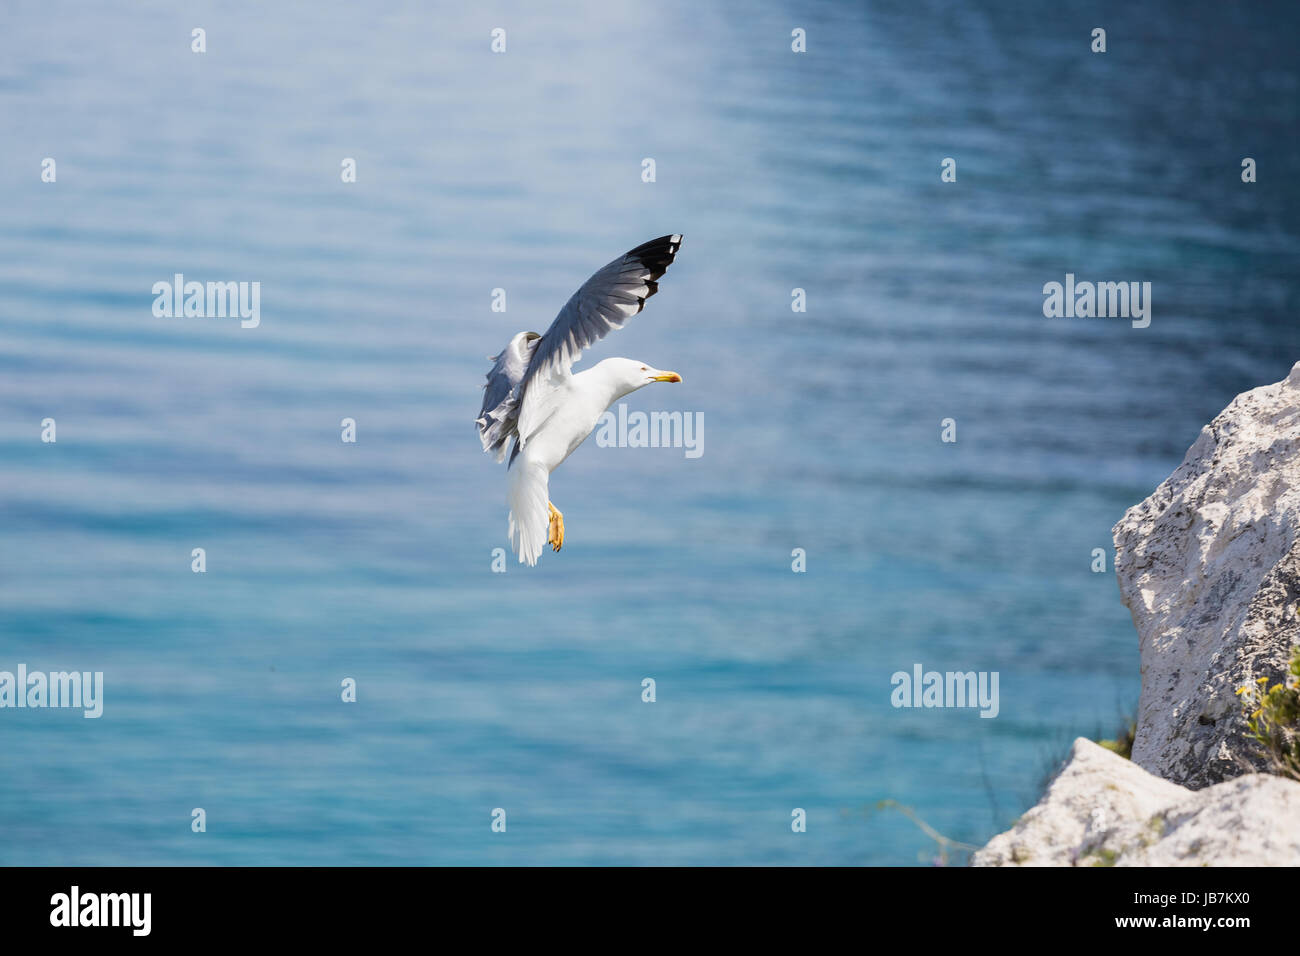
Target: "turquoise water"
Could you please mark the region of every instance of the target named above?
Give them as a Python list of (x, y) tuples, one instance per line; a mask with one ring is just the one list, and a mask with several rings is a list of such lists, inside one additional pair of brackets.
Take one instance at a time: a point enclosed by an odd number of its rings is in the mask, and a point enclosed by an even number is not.
[[(1113, 523), (1175, 467), (1203, 424), (1241, 390), (1280, 379), (1299, 357), (1296, 16), (1291, 8), (1008, 4), (580, 4), (394, 5), (130, 4), (115, 10), (19, 1), (0, 20), (0, 666), (104, 671), (105, 713), (0, 709), (0, 864), (909, 864), (935, 855), (932, 843), (900, 813), (865, 809), (897, 799), (952, 839), (979, 844), (1025, 810), (1074, 735), (1111, 733), (1138, 696), (1137, 640), (1111, 574), (1089, 570)], [(623, 249), (672, 231), (687, 237), (655, 300), (591, 356), (633, 356), (685, 377), (630, 396), (629, 408), (702, 413), (705, 451), (582, 446), (550, 486), (569, 530), (564, 552), (493, 574), (492, 549), (505, 546), (504, 470), (480, 453), (473, 424), (488, 356), (522, 328), (541, 330), (580, 281)], [(1044, 319), (1041, 286), (1070, 272), (1096, 280), (1152, 282), (1151, 327), (1108, 319)], [(1000, 672), (1000, 712), (892, 709), (890, 675), (920, 662), (929, 669)], [(179, 272), (198, 280), (260, 281), (262, 321), (153, 317), (151, 286)], [(1108, 28), (1108, 53), (1088, 52), (1090, 29)], [(1258, 159), (1259, 183), (1240, 183), (1241, 157)], [(793, 27), (808, 30), (808, 53), (790, 53)], [(342, 418), (357, 420), (358, 443), (340, 442)], [(342, 158), (357, 159), (358, 182), (340, 182)], [(951, 155), (959, 181), (940, 183), (939, 162)], [(807, 833), (790, 832), (792, 808), (808, 811)], [(189, 51), (193, 27), (207, 30), (207, 53)], [(489, 52), (495, 26), (507, 28), (507, 52)], [(57, 183), (40, 182), (42, 158), (57, 160)], [(57, 420), (57, 443), (39, 441), (44, 418)], [(358, 702), (339, 701), (345, 677), (357, 680)], [(794, 287), (807, 290), (808, 312), (791, 313)], [(492, 289), (507, 289), (508, 312), (491, 311)], [(791, 573), (792, 549), (806, 549), (807, 573)], [(207, 832), (191, 833), (192, 808), (206, 809)], [(207, 550), (207, 573), (190, 572), (195, 547)], [(642, 158), (656, 159), (657, 182), (641, 182)], [(490, 831), (495, 807), (507, 810), (507, 833)], [(950, 416), (959, 440), (938, 440)]]

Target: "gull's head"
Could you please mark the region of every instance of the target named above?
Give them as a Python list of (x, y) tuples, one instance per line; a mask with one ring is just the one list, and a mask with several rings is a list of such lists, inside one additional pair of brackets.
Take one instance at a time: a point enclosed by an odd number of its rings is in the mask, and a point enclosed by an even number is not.
[(625, 358), (606, 359), (601, 365), (607, 366), (620, 386), (630, 392), (656, 382), (666, 382), (679, 383), (683, 378), (677, 373), (656, 368), (647, 363)]

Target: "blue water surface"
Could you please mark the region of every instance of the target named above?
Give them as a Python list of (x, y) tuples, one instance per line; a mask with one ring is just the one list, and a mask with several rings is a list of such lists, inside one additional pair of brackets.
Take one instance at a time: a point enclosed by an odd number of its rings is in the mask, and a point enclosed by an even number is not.
[[(720, 3), (81, 3), (11, 0), (0, 22), (0, 669), (103, 671), (104, 716), (62, 710), (0, 710), (0, 864), (911, 864), (937, 856), (937, 845), (883, 799), (901, 802), (950, 839), (978, 845), (1030, 806), (1073, 736), (1112, 733), (1138, 698), (1138, 642), (1111, 571), (1091, 568), (1115, 521), (1173, 470), (1204, 424), (1240, 391), (1283, 378), (1300, 353), (1296, 260), (1300, 250), (1300, 85), (1294, 5), (893, 2)], [(685, 377), (629, 396), (628, 408), (702, 414), (704, 449), (582, 447), (551, 480), (569, 532), (563, 553), (494, 574), (492, 549), (507, 547), (504, 470), (480, 452), (473, 425), (487, 361), (519, 329), (542, 329), (585, 276), (630, 246), (675, 231), (687, 238), (657, 297), (591, 355), (635, 357)], [(1069, 273), (1081, 279), (1152, 282), (1152, 322), (1044, 318), (1042, 286)], [(891, 674), (923, 667), (1000, 673), (1000, 713), (891, 707)], [(190, 279), (261, 282), (261, 321), (154, 317), (152, 286), (180, 272)], [(1257, 159), (1258, 183), (1241, 183), (1242, 157)], [(1108, 30), (1107, 53), (1089, 51), (1096, 26)], [(357, 183), (340, 181), (343, 158), (357, 160)], [(940, 182), (943, 158), (957, 160), (957, 182)], [(357, 443), (340, 441), (342, 419), (356, 419)], [(791, 832), (792, 809), (807, 811), (807, 833)], [(57, 420), (57, 443), (40, 441), (44, 418)], [(43, 158), (56, 159), (57, 182), (40, 181)], [(506, 809), (507, 832), (492, 833), (492, 809)]]

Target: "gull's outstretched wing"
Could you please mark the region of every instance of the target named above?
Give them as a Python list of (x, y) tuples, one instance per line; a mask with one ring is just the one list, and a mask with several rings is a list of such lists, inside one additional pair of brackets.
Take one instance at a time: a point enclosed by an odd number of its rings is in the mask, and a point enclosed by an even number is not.
[(570, 373), (570, 368), (584, 349), (603, 338), (611, 330), (621, 328), (627, 318), (640, 312), (646, 300), (658, 291), (657, 281), (673, 262), (682, 241), (682, 235), (667, 235), (642, 244), (597, 271), (574, 293), (535, 346), (521, 384), (518, 420), (519, 445), (523, 445), (552, 412), (547, 399)]
[(520, 387), (540, 337), (536, 332), (522, 332), (515, 335), (507, 346), (494, 358), (495, 364), (488, 374), (480, 417), (476, 419), (484, 451), (495, 452), (498, 463), (504, 459), (506, 445), (511, 437), (517, 435)]

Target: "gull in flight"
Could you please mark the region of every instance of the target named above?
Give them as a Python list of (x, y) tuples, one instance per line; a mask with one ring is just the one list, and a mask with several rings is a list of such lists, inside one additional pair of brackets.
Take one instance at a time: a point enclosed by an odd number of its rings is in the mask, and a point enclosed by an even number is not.
[(484, 452), (494, 452), (498, 462), (505, 459), (507, 442), (514, 438), (508, 468), (509, 537), (520, 562), (534, 566), (547, 543), (558, 553), (565, 539), (563, 515), (549, 500), (549, 475), (586, 439), (606, 410), (618, 399), (654, 382), (681, 382), (681, 376), (628, 358), (607, 358), (589, 369), (573, 375), (570, 368), (584, 350), (643, 309), (646, 300), (658, 291), (657, 281), (674, 260), (683, 236), (669, 235), (641, 244), (596, 272), (570, 298), (545, 333), (519, 332), (499, 354), (488, 358), (495, 363), (488, 375), (482, 408), (477, 423)]

